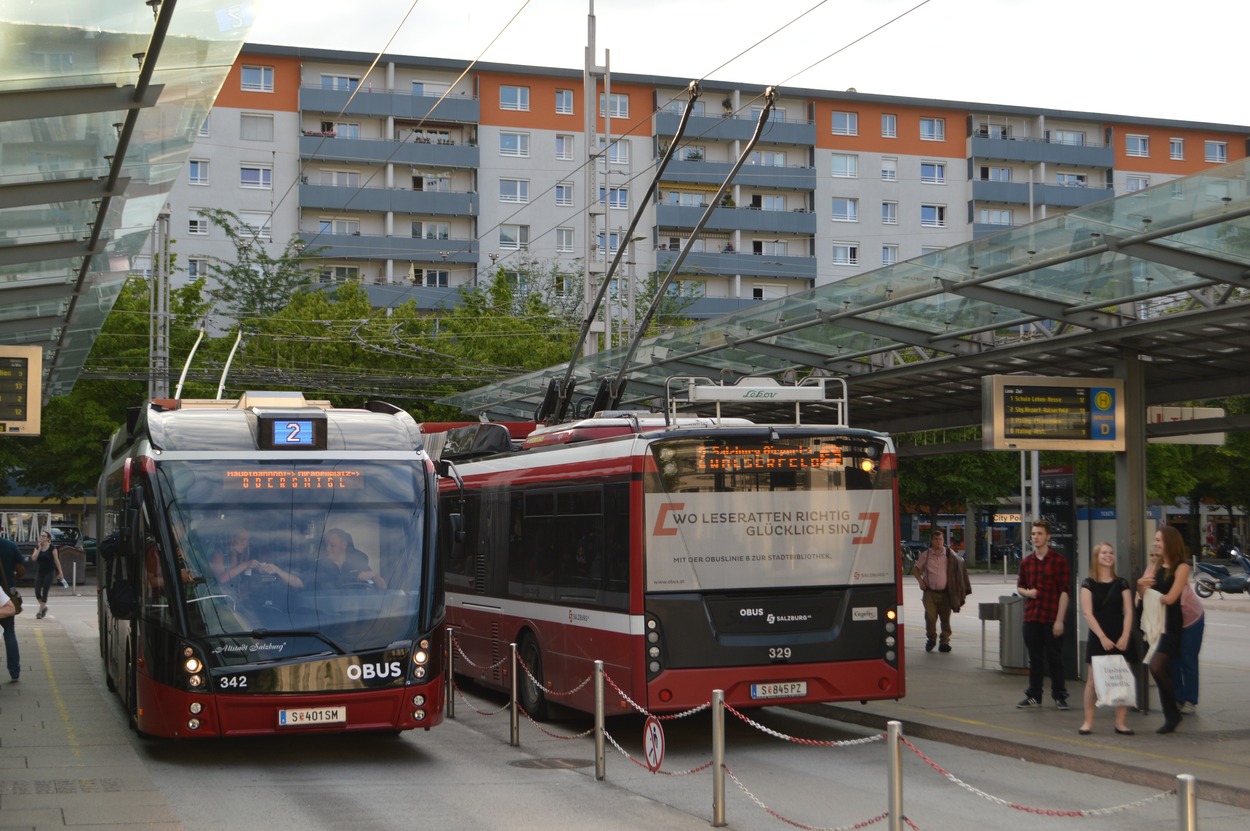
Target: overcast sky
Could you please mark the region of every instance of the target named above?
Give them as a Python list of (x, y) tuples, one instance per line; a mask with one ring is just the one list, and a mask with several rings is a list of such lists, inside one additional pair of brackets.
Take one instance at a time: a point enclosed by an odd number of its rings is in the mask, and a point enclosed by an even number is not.
[[(1206, 0), (1190, 5), (1169, 0), (754, 0), (595, 0), (597, 62), (603, 63), (606, 49), (614, 72), (826, 89), (856, 88), (860, 92), (1245, 125), (1250, 123), (1244, 59), (1250, 10), (1245, 0)], [(333, 3), (304, 0), (255, 0), (258, 11), (250, 42), (581, 69), (587, 40), (589, 0), (349, 0)]]

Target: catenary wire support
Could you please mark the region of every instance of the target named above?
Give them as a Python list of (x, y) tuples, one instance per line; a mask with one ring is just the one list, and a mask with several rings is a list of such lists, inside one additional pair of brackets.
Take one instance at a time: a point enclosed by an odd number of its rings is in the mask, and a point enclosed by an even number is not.
[(1177, 776), (1178, 782), (1178, 830), (1183, 831), (1197, 831), (1197, 806), (1196, 783), (1195, 776), (1188, 774), (1181, 774)]
[(903, 788), (901, 744), (902, 724), (896, 720), (887, 722), (888, 768), (887, 776), (888, 798), (887, 812), (890, 831), (903, 831)]
[(454, 670), (455, 646), (454, 637), (454, 630), (450, 627), (446, 628), (446, 663), (445, 708), (448, 719), (455, 720)]
[(712, 712), (713, 788), (713, 827), (722, 827), (726, 826), (725, 811), (725, 752), (724, 691), (713, 689), (711, 702)]
[(510, 647), (511, 663), (510, 686), (511, 703), (510, 712), (510, 746), (519, 747), (518, 680), (518, 650), (516, 642), (511, 642)]
[(594, 687), (595, 709), (594, 725), (595, 745), (595, 765), (596, 777), (597, 781), (603, 781), (606, 776), (605, 739), (605, 711), (604, 662), (597, 659), (594, 663)]

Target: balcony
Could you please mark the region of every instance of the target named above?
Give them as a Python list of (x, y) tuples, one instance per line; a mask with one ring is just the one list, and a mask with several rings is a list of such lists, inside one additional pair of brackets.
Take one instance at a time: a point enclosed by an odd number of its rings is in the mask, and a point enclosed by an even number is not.
[[(1022, 205), (1039, 204), (1064, 208), (1082, 207), (1114, 196), (1113, 190), (1101, 187), (1084, 187), (1039, 183), (1024, 183), (976, 180), (972, 182), (972, 193), (974, 201)], [(1032, 187), (1032, 200), (1030, 200), (1030, 187)]]
[(429, 191), (415, 191), (406, 189), (371, 187), (358, 188), (344, 186), (301, 184), (299, 188), (300, 207), (304, 209), (316, 209), (333, 211), (390, 212), (449, 217), (472, 217), (478, 215), (478, 197), (477, 193)]
[[(745, 187), (807, 191), (814, 191), (816, 187), (816, 170), (811, 167), (759, 165), (746, 164), (739, 171), (734, 180), (734, 184)], [(665, 169), (663, 181), (669, 184), (698, 184), (719, 186), (732, 170), (733, 163), (673, 159)]]
[(300, 158), (379, 165), (389, 162), (406, 166), (457, 168), (478, 168), (481, 150), (475, 145), (431, 143), (408, 141), (403, 142), (375, 139), (350, 139), (306, 132), (299, 139)]
[(474, 124), (480, 121), (480, 106), (477, 99), (453, 94), (441, 100), (436, 97), (386, 91), (357, 90), (355, 96), (348, 90), (331, 90), (318, 87), (302, 87), (300, 91), (300, 109), (305, 112), (326, 113), (348, 117), (393, 117), (402, 119)]
[[(729, 232), (738, 230), (775, 235), (795, 235), (810, 236), (816, 233), (817, 219), (815, 214), (805, 210), (783, 211), (767, 211), (749, 208), (727, 208), (721, 207), (713, 212), (705, 229), (711, 232)], [(697, 225), (704, 212), (704, 207), (669, 205), (661, 204), (656, 207), (656, 223), (658, 227), (675, 229), (692, 228)]]
[(993, 138), (974, 135), (971, 140), (971, 156), (978, 160), (998, 160), (1029, 163), (1050, 163), (1071, 167), (1110, 168), (1114, 166), (1114, 148), (1110, 146), (1061, 144), (1035, 139)]
[[(688, 122), (684, 141), (693, 141), (696, 135), (699, 141), (748, 141), (754, 133), (758, 120), (754, 118), (711, 116), (691, 116)], [(765, 129), (766, 141), (770, 144), (782, 144), (802, 146), (814, 146), (816, 139), (815, 125), (806, 122), (770, 121)], [(676, 134), (681, 119), (681, 115), (665, 110), (655, 115), (655, 131), (658, 136), (672, 136)]]
[(341, 260), (345, 259), (394, 260), (439, 264), (443, 263), (476, 265), (478, 258), (478, 242), (470, 239), (430, 239), (396, 236), (318, 233), (314, 231), (300, 231), (299, 236), (309, 254), (319, 258)]
[[(719, 253), (691, 252), (682, 263), (683, 272), (696, 271), (707, 274), (738, 275), (762, 278), (773, 278), (815, 280), (817, 271), (816, 257), (761, 255), (723, 252)], [(680, 252), (659, 250), (657, 254), (657, 268), (666, 273)]]

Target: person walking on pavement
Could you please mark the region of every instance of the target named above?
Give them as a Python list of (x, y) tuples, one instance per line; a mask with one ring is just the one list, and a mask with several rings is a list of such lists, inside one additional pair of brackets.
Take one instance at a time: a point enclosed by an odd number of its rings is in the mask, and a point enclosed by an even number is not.
[[(1205, 625), (1204, 607), (1190, 583), (1186, 582), (1182, 591), (1180, 603), (1183, 625), (1179, 658), (1173, 662), (1173, 683), (1181, 714), (1195, 714), (1199, 695), (1199, 674), (1198, 659), (1202, 644)], [(1190, 563), (1186, 550), (1184, 563)]]
[[(3, 639), (5, 648), (7, 667), (11, 681), (15, 682), (19, 680), (21, 666), (19, 645), (15, 629), (16, 618), (13, 614), (0, 619), (0, 626), (3, 630)], [(7, 592), (8, 587), (16, 586), (20, 564), (20, 552), (15, 543), (5, 537), (0, 537), (0, 568), (3, 572), (4, 581), (0, 581), (0, 589)]]
[(51, 533), (47, 530), (40, 532), (38, 541), (32, 553), (32, 560), (36, 565), (35, 594), (40, 606), (35, 618), (40, 619), (46, 617), (48, 596), (53, 580), (64, 581), (58, 549), (52, 545)]
[[(952, 606), (948, 592), (948, 569), (952, 562), (954, 555), (946, 545), (944, 531), (934, 530), (931, 535), (930, 547), (919, 555), (912, 573), (917, 579), (921, 589), (925, 614), (926, 638), (925, 651), (931, 653), (936, 645), (941, 653), (949, 653), (952, 649), (950, 644)], [(941, 625), (939, 646), (938, 623), (939, 619)]]
[[(1081, 609), (1088, 628), (1087, 661), (1094, 656), (1120, 654), (1132, 664), (1138, 659), (1131, 646), (1131, 636), (1134, 606), (1132, 589), (1127, 581), (1115, 574), (1116, 554), (1110, 543), (1103, 542), (1095, 546), (1091, 555), (1090, 574), (1083, 582), (1080, 589)], [(1078, 731), (1082, 736), (1092, 733), (1097, 697), (1094, 677), (1092, 670), (1088, 676), (1083, 695), (1084, 719)], [(1126, 724), (1127, 706), (1116, 706), (1115, 711), (1115, 733), (1122, 735), (1133, 735), (1134, 731)]]
[(1069, 707), (1063, 667), (1062, 648), (1066, 617), (1070, 600), (1070, 568), (1064, 556), (1050, 546), (1050, 525), (1045, 519), (1032, 522), (1030, 537), (1034, 551), (1021, 561), (1017, 585), (1017, 593), (1025, 599), (1023, 631), (1025, 645), (1029, 656), (1029, 684), (1025, 698), (1017, 704), (1018, 708), (1040, 707), (1043, 693), (1044, 675), (1050, 674), (1052, 696), (1058, 709), (1067, 711)]
[(1152, 589), (1160, 594), (1164, 612), (1164, 625), (1150, 658), (1150, 672), (1156, 684), (1166, 723), (1155, 732), (1164, 734), (1173, 732), (1182, 720), (1173, 682), (1172, 667), (1181, 658), (1183, 619), (1180, 595), (1189, 584), (1191, 569), (1185, 558), (1185, 549), (1182, 537), (1175, 527), (1164, 526), (1155, 532), (1154, 549), (1159, 558), (1156, 566), (1139, 578), (1137, 585), (1138, 594), (1144, 599), (1148, 591)]

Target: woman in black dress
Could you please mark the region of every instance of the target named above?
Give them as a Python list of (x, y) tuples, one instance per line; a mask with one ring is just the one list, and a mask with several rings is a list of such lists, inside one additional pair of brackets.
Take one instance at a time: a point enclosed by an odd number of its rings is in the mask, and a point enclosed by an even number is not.
[[(1087, 661), (1096, 655), (1123, 654), (1129, 662), (1136, 662), (1136, 655), (1131, 653), (1131, 626), (1127, 624), (1133, 620), (1133, 596), (1129, 583), (1115, 574), (1116, 555), (1110, 543), (1103, 542), (1095, 546), (1091, 555), (1090, 574), (1083, 582), (1080, 589), (1081, 607), (1088, 629)], [(1086, 736), (1092, 732), (1096, 703), (1096, 689), (1092, 671), (1087, 674), (1084, 695), (1084, 720), (1078, 732)], [(1125, 722), (1128, 706), (1116, 706), (1115, 711), (1115, 733), (1133, 736), (1134, 732)]]
[(1185, 586), (1189, 583), (1191, 568), (1185, 560), (1185, 547), (1180, 533), (1172, 526), (1164, 526), (1155, 532), (1154, 551), (1159, 558), (1155, 568), (1146, 572), (1138, 581), (1138, 594), (1144, 598), (1147, 590), (1153, 589), (1161, 594), (1164, 611), (1164, 628), (1150, 661), (1150, 671), (1158, 689), (1161, 707), (1165, 716), (1165, 724), (1155, 732), (1172, 733), (1182, 720), (1172, 679), (1173, 665), (1180, 657), (1183, 620), (1180, 600)]

